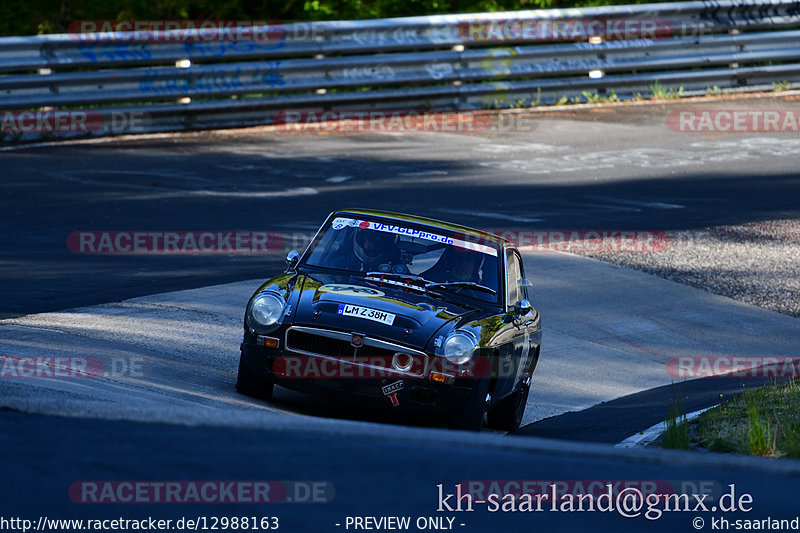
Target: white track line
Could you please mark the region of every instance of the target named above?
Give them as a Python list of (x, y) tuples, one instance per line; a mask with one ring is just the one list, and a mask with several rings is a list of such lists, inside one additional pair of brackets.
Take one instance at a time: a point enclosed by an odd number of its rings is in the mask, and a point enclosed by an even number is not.
[[(667, 421), (663, 421), (639, 433), (633, 435), (625, 439), (621, 442), (615, 445), (616, 448), (626, 448), (643, 447), (654, 441), (667, 430)], [(685, 420), (688, 422), (698, 417), (704, 412), (718, 405), (718, 404), (690, 413), (685, 416)]]
[[(12, 145), (0, 146), (0, 152), (5, 151), (12, 151), (30, 148), (52, 147), (59, 146), (70, 146), (86, 144), (104, 144), (112, 142), (134, 140), (145, 140), (162, 139), (175, 137), (175, 132), (170, 132), (166, 133), (136, 134), (113, 136), (109, 136), (81, 139), (65, 139), (57, 141), (53, 141), (33, 143), (24, 143), (17, 145)], [(196, 131), (191, 132), (178, 132), (181, 133), (199, 133)]]

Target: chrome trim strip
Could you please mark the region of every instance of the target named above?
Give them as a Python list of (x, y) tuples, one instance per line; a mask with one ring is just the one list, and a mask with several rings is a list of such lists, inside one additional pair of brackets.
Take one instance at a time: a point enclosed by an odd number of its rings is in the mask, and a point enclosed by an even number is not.
[(503, 300), (504, 305), (504, 309), (508, 312), (510, 305), (510, 299), (508, 277), (508, 258), (509, 248), (504, 247), (503, 252), (503, 257), (502, 259), (504, 275), (505, 283), (505, 292)]
[[(364, 345), (402, 352), (427, 357), (425, 352), (391, 342), (373, 338), (364, 335)], [(290, 330), (294, 330), (350, 342), (351, 333), (303, 326), (292, 326), (287, 329), (286, 335)]]
[(364, 343), (365, 345), (394, 351), (414, 355), (418, 355), (427, 359), (428, 355), (424, 352), (406, 347), (401, 345), (386, 341), (365, 337)]
[(322, 329), (298, 326), (292, 326), (286, 329), (286, 340), (288, 341), (288, 335), (289, 331), (299, 331), (314, 334), (321, 336), (350, 342), (351, 334), (332, 330), (326, 330)]

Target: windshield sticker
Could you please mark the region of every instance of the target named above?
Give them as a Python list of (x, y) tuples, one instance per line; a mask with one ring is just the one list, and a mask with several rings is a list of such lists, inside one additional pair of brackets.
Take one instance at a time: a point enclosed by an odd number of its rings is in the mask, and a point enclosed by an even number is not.
[(493, 247), (480, 244), (472, 242), (455, 239), (451, 239), (451, 243), (455, 246), (460, 247), (465, 249), (482, 253), (496, 257), (497, 255), (497, 250)]
[(379, 290), (364, 286), (345, 284), (329, 284), (319, 287), (318, 292), (328, 292), (343, 295), (375, 297), (381, 297), (385, 295), (385, 293)]
[(360, 222), (352, 219), (342, 217), (338, 217), (333, 220), (331, 227), (335, 230), (340, 230), (348, 226), (355, 227)]
[(458, 239), (455, 239), (426, 231), (371, 221), (363, 221), (342, 217), (338, 217), (332, 221), (332, 228), (335, 230), (340, 230), (348, 226), (363, 229), (369, 229), (401, 235), (424, 239), (439, 243), (447, 244), (497, 257), (497, 250), (493, 247)]

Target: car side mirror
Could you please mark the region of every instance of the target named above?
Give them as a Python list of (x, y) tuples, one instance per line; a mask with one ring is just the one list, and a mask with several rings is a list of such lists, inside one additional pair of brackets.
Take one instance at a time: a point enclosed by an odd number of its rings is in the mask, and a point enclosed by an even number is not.
[(528, 279), (526, 278), (524, 278), (520, 280), (520, 286), (523, 287), (533, 287), (533, 283)]
[(300, 253), (295, 250), (291, 250), (287, 255), (286, 259), (286, 263), (291, 270), (298, 264), (300, 257)]
[(515, 316), (519, 317), (524, 316), (531, 312), (533, 308), (530, 302), (526, 299), (520, 299), (514, 306), (514, 312)]

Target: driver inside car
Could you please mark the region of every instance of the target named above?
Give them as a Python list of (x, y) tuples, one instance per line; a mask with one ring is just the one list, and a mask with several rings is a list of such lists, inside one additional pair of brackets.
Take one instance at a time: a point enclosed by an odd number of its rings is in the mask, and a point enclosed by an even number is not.
[(481, 268), (483, 261), (482, 254), (451, 246), (446, 248), (435, 265), (421, 274), (421, 276), (432, 281), (443, 282), (474, 282), (479, 283), (482, 279), (482, 273)]
[(398, 236), (390, 233), (379, 231), (357, 228), (353, 240), (353, 253), (360, 263), (360, 265), (353, 265), (357, 270), (366, 271), (380, 271), (380, 265), (387, 264), (395, 264), (398, 260), (399, 251), (397, 247)]

